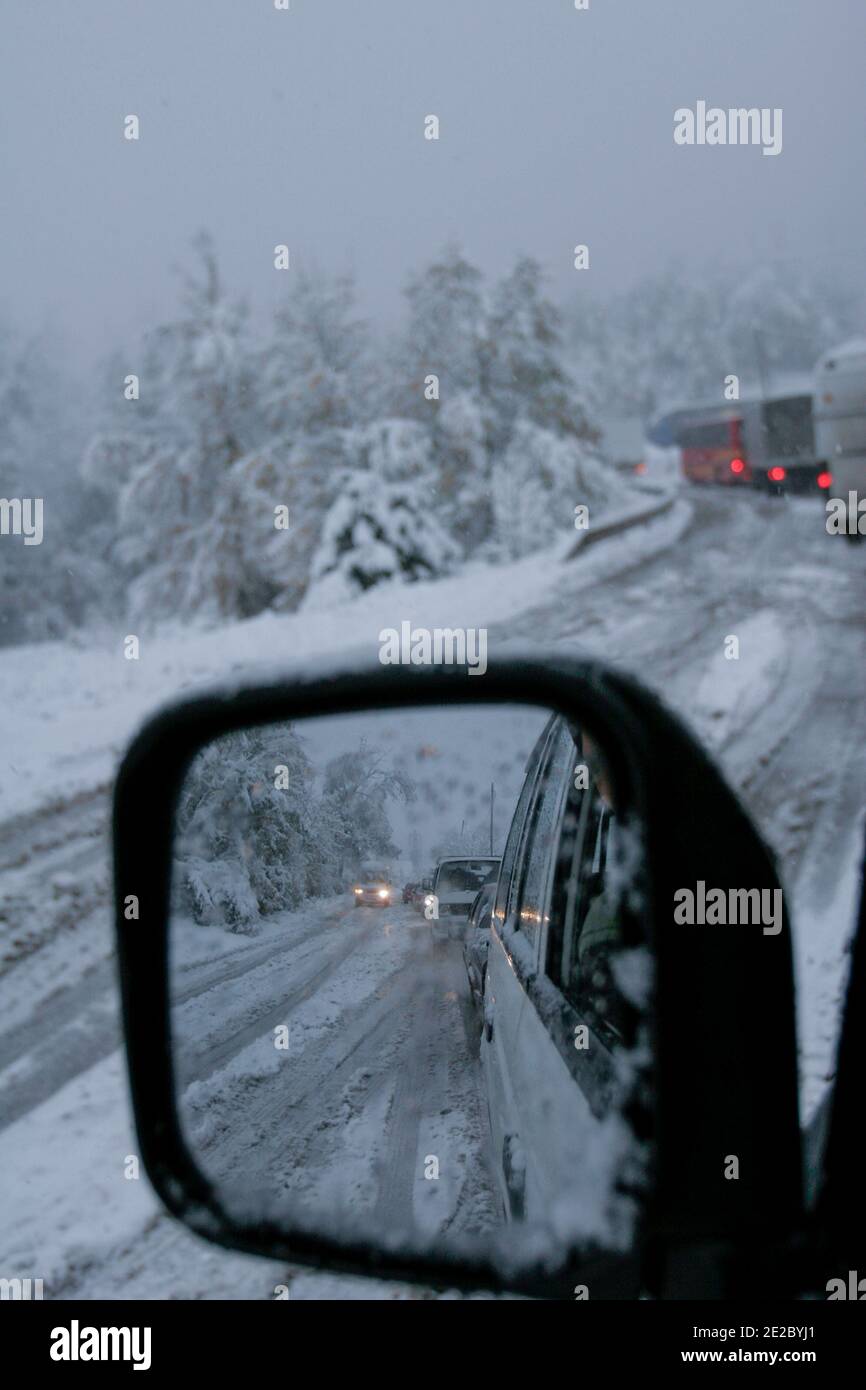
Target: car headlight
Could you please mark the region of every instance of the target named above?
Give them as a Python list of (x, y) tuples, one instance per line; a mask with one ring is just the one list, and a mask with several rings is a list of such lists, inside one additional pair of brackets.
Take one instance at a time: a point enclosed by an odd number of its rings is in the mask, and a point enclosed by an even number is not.
[(362, 889), (360, 887), (356, 887), (352, 890), (355, 894), (359, 895), (362, 893)]
[(390, 895), (388, 890), (384, 889), (377, 890), (379, 898), (388, 898)]

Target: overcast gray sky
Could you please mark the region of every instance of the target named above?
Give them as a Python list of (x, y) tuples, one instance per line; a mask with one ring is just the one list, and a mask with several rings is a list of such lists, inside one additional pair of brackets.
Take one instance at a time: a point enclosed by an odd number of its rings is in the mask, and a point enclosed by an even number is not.
[[(576, 12), (572, 0), (294, 0), (284, 13), (267, 0), (0, 0), (0, 218), (3, 270), (0, 302), (27, 326), (50, 320), (65, 329), (86, 362), (173, 309), (177, 284), (172, 272), (198, 226), (214, 230), (229, 281), (248, 294), (260, 314), (287, 286), (273, 266), (274, 243), (289, 243), (294, 265), (356, 270), (365, 312), (386, 324), (395, 321), (406, 274), (453, 238), (490, 275), (500, 274), (519, 250), (541, 258), (559, 300), (575, 290), (572, 246), (590, 245), (592, 285), (603, 291), (671, 261), (749, 263), (779, 250), (861, 280), (866, 236), (866, 2), (854, 0), (591, 0), (589, 12)], [(680, 148), (673, 141), (673, 112), (702, 100), (721, 106), (782, 107), (784, 146), (775, 159), (752, 147)], [(423, 118), (432, 112), (442, 121), (439, 142), (423, 139)], [(122, 138), (127, 113), (141, 118), (140, 142)]]

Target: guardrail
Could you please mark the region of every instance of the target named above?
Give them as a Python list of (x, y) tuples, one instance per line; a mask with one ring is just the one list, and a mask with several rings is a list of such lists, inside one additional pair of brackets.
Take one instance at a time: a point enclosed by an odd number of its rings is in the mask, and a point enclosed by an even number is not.
[(648, 506), (637, 512), (602, 522), (579, 536), (572, 547), (565, 555), (564, 560), (573, 559), (593, 543), (628, 530), (633, 526), (650, 520), (669, 511), (677, 499), (678, 494), (670, 493), (665, 495), (661, 501)]

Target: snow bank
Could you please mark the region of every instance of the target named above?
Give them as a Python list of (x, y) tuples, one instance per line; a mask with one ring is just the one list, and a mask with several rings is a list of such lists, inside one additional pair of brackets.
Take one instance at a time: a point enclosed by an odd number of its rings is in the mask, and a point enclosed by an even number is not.
[(305, 661), (320, 657), (377, 657), (380, 631), (407, 621), (422, 627), (478, 627), (508, 621), (539, 604), (561, 581), (591, 584), (676, 541), (690, 518), (684, 503), (682, 509), (628, 533), (628, 542), (600, 543), (576, 568), (564, 562), (574, 534), (543, 556), (532, 555), (503, 566), (471, 564), (458, 576), (408, 586), (402, 582), (378, 586), (358, 599), (327, 610), (286, 615), (269, 613), (214, 629), (176, 628), (153, 636), (141, 635), (139, 660), (124, 659), (124, 639), (129, 629), (118, 628), (114, 639), (85, 647), (57, 642), (8, 649), (0, 666), (0, 698), (5, 750), (0, 781), (0, 821), (109, 783), (119, 758), (133, 731), (147, 714), (174, 696), (265, 664)]

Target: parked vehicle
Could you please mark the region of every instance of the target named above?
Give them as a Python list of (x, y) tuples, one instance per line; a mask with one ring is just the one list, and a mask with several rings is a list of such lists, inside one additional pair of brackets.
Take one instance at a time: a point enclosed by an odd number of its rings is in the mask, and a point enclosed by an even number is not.
[[(860, 337), (824, 354), (816, 365), (814, 405), (816, 449), (826, 475), (825, 482), (828, 497), (841, 498), (848, 504), (851, 493), (855, 498), (853, 511), (856, 515), (857, 501), (866, 497), (866, 339)], [(846, 534), (850, 540), (860, 539), (861, 531), (849, 524)]]

